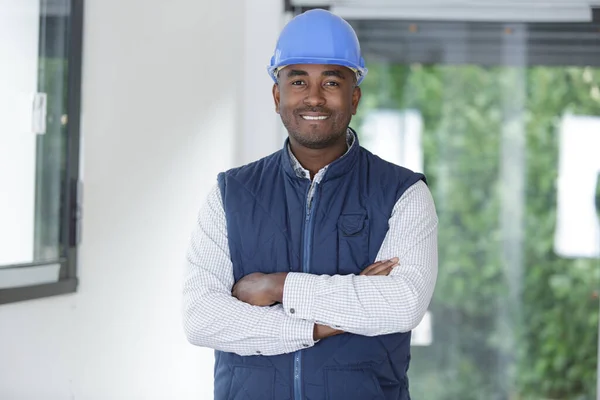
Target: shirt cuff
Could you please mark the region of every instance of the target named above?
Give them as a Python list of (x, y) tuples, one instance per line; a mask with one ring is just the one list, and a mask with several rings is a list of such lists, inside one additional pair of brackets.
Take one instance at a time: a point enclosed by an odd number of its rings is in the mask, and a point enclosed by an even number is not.
[(316, 343), (314, 340), (314, 323), (311, 321), (302, 320), (293, 318), (286, 318), (286, 319), (282, 327), (282, 336), (283, 348), (285, 353), (291, 353), (306, 348), (312, 347)]
[(311, 321), (314, 321), (314, 299), (315, 287), (319, 276), (303, 273), (288, 273), (284, 284), (282, 305), (287, 315), (294, 318)]

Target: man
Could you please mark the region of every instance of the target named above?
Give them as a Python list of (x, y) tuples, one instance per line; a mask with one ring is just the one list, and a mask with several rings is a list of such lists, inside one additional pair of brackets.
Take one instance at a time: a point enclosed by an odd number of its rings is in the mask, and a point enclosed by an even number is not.
[(437, 275), (437, 219), (434, 204), (423, 176), (380, 159), (359, 146), (357, 136), (348, 126), (362, 96), (359, 85), (367, 73), (355, 32), (346, 21), (324, 10), (311, 10), (289, 21), (280, 36), (268, 71), (274, 80), (273, 93), (275, 107), (290, 135), (282, 150), (251, 164), (222, 173), (199, 214), (198, 225), (190, 245), (184, 289), (184, 323), (188, 340), (194, 345), (215, 348), (214, 399), (297, 399), (409, 399), (407, 374), (410, 358), (410, 331), (419, 324), (431, 300)]

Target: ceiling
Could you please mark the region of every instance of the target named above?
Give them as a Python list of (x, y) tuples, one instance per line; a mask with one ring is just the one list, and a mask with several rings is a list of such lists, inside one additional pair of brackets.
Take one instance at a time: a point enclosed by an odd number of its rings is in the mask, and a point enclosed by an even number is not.
[(330, 7), (333, 12), (345, 18), (364, 19), (404, 19), (437, 20), (535, 22), (589, 22), (592, 18), (591, 8), (595, 5), (600, 7), (600, 0), (443, 0), (288, 0), (289, 5), (297, 7)]

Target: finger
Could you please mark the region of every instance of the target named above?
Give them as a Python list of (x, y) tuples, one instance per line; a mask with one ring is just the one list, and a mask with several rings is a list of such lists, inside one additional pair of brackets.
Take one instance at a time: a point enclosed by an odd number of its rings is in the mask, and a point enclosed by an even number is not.
[(390, 268), (391, 267), (388, 262), (385, 262), (373, 268), (364, 275), (377, 275), (383, 271), (384, 271)]
[(380, 276), (388, 276), (391, 272), (393, 269), (393, 267), (390, 267), (386, 269), (381, 271), (377, 274), (375, 275)]
[(388, 260), (383, 260), (375, 263), (365, 268), (359, 275), (368, 275), (379, 274), (383, 270), (387, 268), (394, 267), (398, 264), (399, 260), (398, 256)]
[(398, 258), (393, 258), (393, 259), (385, 261), (384, 261), (379, 265), (375, 266), (372, 270), (369, 271), (368, 275), (377, 274), (379, 274), (384, 271), (390, 268), (393, 268), (398, 262)]
[(365, 269), (361, 272), (365, 274), (367, 273), (373, 269), (383, 264), (387, 260), (383, 260), (372, 264), (365, 268)]
[(390, 274), (394, 267), (392, 266), (387, 267), (382, 269), (379, 269), (368, 274), (370, 276), (386, 276)]
[(361, 271), (360, 275), (370, 275), (373, 271), (375, 269), (383, 265), (386, 261), (384, 260), (385, 261), (380, 261), (370, 265), (371, 266), (366, 267), (363, 271)]

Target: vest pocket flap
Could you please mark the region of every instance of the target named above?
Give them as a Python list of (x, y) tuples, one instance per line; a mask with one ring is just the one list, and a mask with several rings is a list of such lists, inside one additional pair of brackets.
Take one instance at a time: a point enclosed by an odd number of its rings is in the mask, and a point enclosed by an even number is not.
[(354, 236), (359, 234), (363, 230), (367, 216), (366, 214), (344, 214), (339, 217), (338, 222), (338, 226), (345, 236)]
[(340, 399), (349, 400), (381, 400), (385, 399), (382, 389), (373, 371), (369, 368), (351, 367), (336, 367), (325, 369), (326, 388), (327, 400), (336, 400)]

